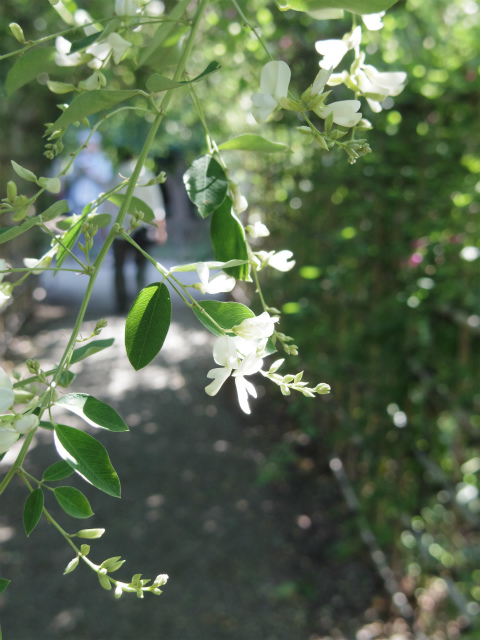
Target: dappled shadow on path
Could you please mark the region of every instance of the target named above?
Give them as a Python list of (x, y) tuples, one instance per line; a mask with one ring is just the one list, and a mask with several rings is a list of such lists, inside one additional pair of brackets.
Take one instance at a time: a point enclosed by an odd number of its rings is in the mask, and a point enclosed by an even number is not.
[[(112, 317), (102, 337), (115, 337), (115, 346), (72, 367), (78, 374), (72, 389), (89, 393), (114, 406), (130, 426), (130, 433), (112, 433), (87, 427), (77, 416), (56, 414), (57, 421), (87, 429), (105, 445), (122, 481), (122, 501), (105, 496), (76, 478), (73, 483), (87, 495), (96, 514), (87, 521), (69, 522), (47, 495), (47, 505), (69, 532), (85, 527), (107, 527), (105, 537), (92, 543), (92, 559), (97, 562), (117, 554), (128, 560), (117, 575), (128, 581), (134, 572), (152, 578), (160, 572), (172, 576), (160, 598), (147, 593), (143, 602), (126, 593), (119, 602), (100, 588), (94, 574), (82, 566), (63, 578), (62, 574), (73, 553), (43, 520), (26, 542), (21, 526), (21, 508), (26, 496), (18, 481), (4, 497), (0, 524), (3, 528), (2, 574), (13, 580), (2, 601), (1, 620), (5, 637), (20, 640), (40, 640), (44, 638), (94, 639), (230, 639), (248, 640), (300, 638), (305, 616), (300, 606), (278, 602), (274, 596), (276, 587), (288, 578), (286, 567), (295, 552), (278, 531), (270, 490), (256, 483), (257, 466), (264, 456), (252, 446), (250, 434), (255, 432), (255, 418), (241, 418), (227, 391), (215, 402), (205, 394), (206, 372), (211, 366), (212, 337), (180, 311), (160, 355), (145, 369), (135, 374), (123, 351), (123, 319)], [(69, 332), (59, 323), (33, 338), (36, 355), (44, 366), (58, 362)], [(25, 466), (37, 478), (56, 459), (49, 432), (40, 433)]]

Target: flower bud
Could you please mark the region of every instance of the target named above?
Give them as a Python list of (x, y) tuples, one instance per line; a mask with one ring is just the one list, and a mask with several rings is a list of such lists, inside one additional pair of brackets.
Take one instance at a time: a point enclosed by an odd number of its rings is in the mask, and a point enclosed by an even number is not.
[(10, 180), (7, 184), (7, 193), (8, 201), (13, 204), (14, 203), (17, 196), (17, 187), (15, 182)]
[(11, 22), (9, 26), (13, 36), (17, 39), (16, 40), (22, 44), (26, 44), (26, 42), (22, 28), (16, 23)]
[(328, 394), (330, 393), (331, 389), (331, 388), (328, 384), (324, 383), (320, 383), (314, 388), (314, 392), (315, 392), (321, 395)]

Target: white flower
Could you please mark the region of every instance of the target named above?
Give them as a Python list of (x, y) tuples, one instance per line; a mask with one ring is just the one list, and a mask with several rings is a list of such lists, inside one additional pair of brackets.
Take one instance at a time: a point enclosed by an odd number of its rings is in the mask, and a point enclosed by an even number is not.
[(240, 407), (245, 413), (250, 414), (250, 408), (248, 402), (248, 395), (257, 397), (256, 390), (252, 383), (246, 380), (244, 376), (256, 374), (261, 368), (264, 361), (253, 350), (239, 363), (239, 359), (236, 344), (237, 339), (226, 336), (217, 339), (214, 345), (213, 354), (215, 362), (222, 367), (210, 370), (206, 376), (214, 381), (205, 388), (206, 393), (211, 396), (215, 396), (229, 376), (233, 374), (235, 381)]
[(238, 215), (246, 210), (248, 206), (248, 202), (241, 192), (237, 184), (230, 182), (230, 188), (233, 198), (232, 208), (235, 214)]
[[(86, 36), (92, 35), (99, 32), (99, 29), (92, 23), (94, 22), (92, 18), (88, 12), (82, 9), (75, 10), (73, 17), (76, 25), (84, 27), (84, 32)], [(84, 25), (89, 25), (85, 27)]]
[(90, 59), (90, 56), (79, 52), (69, 54), (72, 45), (73, 44), (62, 36), (58, 36), (55, 41), (55, 45), (57, 50), (54, 57), (56, 66), (67, 67), (76, 66), (82, 64)]
[(262, 223), (257, 220), (253, 225), (249, 225), (245, 228), (252, 238), (266, 237), (270, 235), (268, 228)]
[(117, 33), (111, 33), (107, 39), (108, 44), (110, 45), (113, 52), (113, 57), (115, 64), (119, 64), (124, 55), (127, 50), (131, 45), (131, 43), (123, 38)]
[(368, 103), (372, 110), (377, 113), (382, 110), (381, 102), (388, 96), (397, 96), (403, 91), (407, 77), (406, 72), (380, 72), (374, 67), (370, 65), (362, 65), (352, 80), (357, 80), (358, 86), (362, 94), (366, 98)]
[(23, 435), (27, 433), (38, 426), (39, 422), (38, 416), (33, 414), (29, 414), (21, 417), (13, 423), (13, 426), (18, 433)]
[(310, 93), (312, 97), (320, 95), (323, 92), (325, 85), (329, 79), (332, 73), (332, 68), (324, 69), (322, 68), (318, 73), (312, 85)]
[(361, 105), (360, 100), (347, 100), (343, 101), (338, 101), (329, 105), (323, 106), (314, 111), (322, 118), (326, 118), (331, 113), (333, 113), (333, 122), (341, 126), (348, 127), (355, 126), (362, 118), (362, 113), (357, 113)]
[(321, 41), (317, 41), (315, 45), (317, 52), (324, 56), (323, 60), (320, 63), (320, 67), (324, 69), (333, 69), (338, 66), (348, 51), (359, 47), (361, 40), (361, 27), (357, 26), (351, 33), (345, 34), (341, 40), (335, 39)]
[(256, 340), (261, 340), (270, 337), (274, 331), (274, 324), (280, 319), (277, 317), (271, 317), (268, 312), (264, 312), (260, 315), (252, 318), (247, 318), (238, 325), (232, 328), (232, 330), (236, 335), (249, 341)]
[(96, 70), (86, 79), (78, 83), (78, 88), (85, 91), (93, 91), (98, 89), (106, 85), (106, 79), (103, 73), (97, 70)]
[(14, 399), (13, 384), (11, 380), (4, 370), (0, 366), (0, 413), (4, 413), (12, 407), (14, 403)]
[(138, 6), (136, 0), (115, 0), (115, 13), (120, 16), (135, 16), (137, 12)]
[(9, 423), (5, 423), (0, 421), (0, 454), (2, 454), (9, 450), (9, 449), (18, 439), (20, 434), (12, 427), (11, 427)]
[(362, 15), (362, 19), (364, 23), (368, 30), (372, 31), (376, 31), (382, 29), (383, 25), (382, 18), (386, 12), (382, 10), (382, 12), (365, 15)]
[(273, 254), (268, 260), (268, 265), (271, 267), (283, 272), (286, 272), (292, 269), (295, 264), (295, 260), (290, 260), (294, 254), (288, 250), (283, 250)]
[(263, 268), (267, 265), (285, 273), (294, 267), (295, 263), (295, 260), (290, 260), (294, 254), (288, 250), (283, 250), (277, 253), (273, 251), (269, 252), (263, 251), (256, 252), (255, 255), (260, 260), (259, 268)]
[(258, 123), (263, 123), (276, 108), (280, 100), (287, 97), (291, 73), (289, 66), (284, 61), (271, 61), (264, 66), (261, 73), (260, 84), (261, 93), (255, 93), (251, 99), (254, 105), (253, 116)]
[(200, 262), (197, 265), (196, 270), (201, 282), (193, 286), (204, 294), (208, 293), (211, 294), (216, 294), (222, 292), (229, 292), (234, 288), (236, 281), (234, 277), (223, 274), (217, 276), (210, 281), (209, 280), (209, 268), (206, 263)]

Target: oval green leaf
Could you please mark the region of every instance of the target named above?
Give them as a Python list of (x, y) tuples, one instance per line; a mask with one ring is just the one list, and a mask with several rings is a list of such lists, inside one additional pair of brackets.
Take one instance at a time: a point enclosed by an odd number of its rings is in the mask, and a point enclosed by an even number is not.
[(56, 218), (61, 215), (68, 213), (69, 209), (68, 201), (64, 200), (59, 200), (61, 201), (56, 202), (48, 208), (41, 214), (41, 218), (43, 222), (47, 222), (52, 220)]
[(252, 134), (242, 134), (227, 141), (218, 146), (219, 150), (233, 150), (250, 151), (260, 153), (291, 152), (288, 146), (284, 145), (284, 144), (272, 142), (258, 135)]
[(116, 411), (110, 406), (87, 394), (75, 393), (71, 393), (64, 396), (54, 404), (58, 405), (74, 413), (82, 418), (89, 424), (94, 427), (106, 429), (110, 431), (119, 432), (129, 431), (128, 427)]
[(2, 593), (7, 588), (11, 581), (7, 579), (3, 578), (0, 578), (0, 593)]
[(206, 316), (205, 312), (221, 327), (226, 330), (229, 330), (241, 323), (244, 319), (255, 317), (255, 314), (247, 307), (239, 303), (231, 302), (221, 302), (213, 300), (198, 301), (198, 306), (193, 306), (193, 311), (202, 324), (214, 334), (218, 336), (224, 335), (211, 321), (209, 317)]
[(136, 95), (141, 93), (137, 90), (101, 90), (88, 91), (76, 97), (58, 119), (47, 130), (47, 135), (57, 130), (64, 129), (72, 123), (94, 114), (105, 111), (118, 104)]
[[(155, 218), (154, 213), (150, 206), (148, 205), (139, 198), (132, 196), (126, 213), (133, 214), (136, 210), (140, 211), (144, 214), (143, 221), (149, 223), (153, 222)], [(125, 198), (125, 194), (114, 194), (107, 199), (117, 206), (120, 207)]]
[(125, 329), (125, 343), (128, 359), (136, 371), (148, 365), (158, 353), (162, 347), (169, 329), (171, 318), (171, 303), (168, 289), (164, 283), (153, 283), (142, 290), (134, 301), (127, 317)]
[(183, 177), (189, 199), (194, 203), (203, 219), (206, 218), (216, 210), (222, 203), (226, 196), (228, 188), (228, 180), (223, 169), (217, 161), (211, 155), (206, 155), (196, 159), (192, 164)]
[[(237, 260), (248, 261), (248, 254), (244, 230), (243, 226), (235, 215), (232, 210), (232, 202), (230, 198), (226, 197), (223, 203), (216, 210), (213, 214), (211, 222), (211, 240), (216, 260), (226, 262), (230, 260)], [(224, 268), (224, 271), (229, 275), (241, 280), (246, 279), (249, 273), (248, 262), (234, 267)]]
[(4, 228), (0, 229), (0, 245), (22, 234), (34, 226), (42, 222), (41, 216), (35, 216), (24, 221), (21, 225)]
[(75, 471), (90, 483), (100, 490), (114, 497), (120, 497), (121, 493), (120, 481), (111, 463), (105, 447), (89, 434), (65, 425), (56, 425), (55, 430), (55, 445), (58, 453)]
[(73, 351), (71, 359), (70, 364), (74, 364), (90, 356), (111, 346), (114, 342), (114, 338), (109, 338), (111, 339), (97, 340), (93, 341), (83, 346), (78, 348)]
[(60, 460), (49, 467), (44, 471), (42, 478), (43, 481), (50, 482), (57, 481), (66, 478), (70, 476), (74, 473), (74, 469), (64, 460)]
[(5, 84), (5, 90), (9, 96), (18, 89), (36, 78), (40, 73), (48, 73), (56, 68), (55, 59), (55, 55), (57, 51), (55, 47), (49, 47), (41, 49), (37, 49), (27, 52), (18, 58), (16, 62), (10, 70), (7, 76)]
[(354, 13), (364, 15), (384, 11), (388, 9), (398, 1), (396, 0), (274, 0), (281, 12), (290, 9), (297, 11), (308, 12), (323, 9), (330, 9), (332, 8), (345, 10)]
[(31, 492), (26, 501), (23, 516), (23, 522), (26, 534), (29, 536), (39, 522), (44, 505), (44, 496), (41, 488), (37, 488)]
[(61, 508), (69, 515), (76, 518), (87, 518), (93, 515), (93, 512), (87, 499), (82, 492), (73, 487), (63, 486), (65, 487), (58, 487), (54, 489), (54, 494)]

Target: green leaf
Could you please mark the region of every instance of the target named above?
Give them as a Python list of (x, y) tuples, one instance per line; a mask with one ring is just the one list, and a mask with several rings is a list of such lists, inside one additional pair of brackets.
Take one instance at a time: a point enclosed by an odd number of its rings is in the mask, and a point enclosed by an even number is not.
[(137, 90), (111, 90), (102, 89), (86, 92), (76, 97), (58, 119), (47, 130), (47, 134), (67, 127), (72, 123), (99, 112), (103, 112), (120, 103), (136, 95), (141, 93)]
[(70, 54), (74, 53), (86, 48), (96, 42), (99, 38), (104, 36), (103, 32), (96, 32), (92, 34), (83, 38), (72, 41), (72, 45), (70, 49)]
[(11, 160), (12, 167), (17, 175), (22, 178), (30, 182), (37, 182), (37, 178), (34, 173), (15, 162), (15, 161)]
[[(128, 214), (134, 214), (136, 210), (143, 212), (144, 216), (143, 221), (149, 223), (151, 223), (155, 218), (153, 211), (149, 205), (148, 205), (140, 199), (132, 195), (127, 211)], [(107, 199), (109, 200), (117, 206), (120, 207), (125, 198), (125, 194), (114, 194)]]
[(105, 447), (89, 434), (65, 425), (56, 425), (55, 430), (55, 445), (60, 456), (80, 475), (90, 483), (100, 490), (114, 497), (120, 497), (121, 493), (120, 481), (111, 463)]
[(217, 161), (211, 155), (206, 155), (196, 159), (192, 164), (183, 177), (189, 199), (195, 204), (202, 218), (205, 218), (214, 212), (222, 203), (226, 196), (228, 188), (228, 180), (223, 169)]
[[(216, 261), (208, 261), (203, 264), (207, 265), (210, 270), (219, 269), (225, 269), (245, 264), (248, 260), (230, 260), (226, 262)], [(191, 264), (179, 265), (170, 268), (169, 273), (179, 272), (192, 272), (196, 271), (198, 263), (189, 263)]]
[(146, 86), (149, 91), (154, 93), (185, 86), (189, 84), (198, 82), (207, 76), (218, 71), (222, 67), (217, 61), (212, 61), (203, 72), (193, 79), (186, 81), (175, 81), (168, 78), (157, 73), (150, 76), (147, 81)]
[(2, 593), (7, 588), (11, 581), (7, 579), (3, 578), (0, 578), (0, 593)]
[(60, 376), (57, 382), (60, 387), (65, 388), (69, 387), (71, 383), (72, 383), (76, 376), (77, 375), (69, 371), (63, 371), (60, 375)]
[(62, 460), (53, 464), (46, 469), (43, 474), (42, 479), (43, 481), (48, 482), (57, 481), (66, 478), (70, 476), (74, 473), (74, 470), (66, 461)]
[(397, 0), (275, 0), (276, 5), (281, 11), (285, 11), (289, 9), (306, 12), (332, 8), (345, 10), (354, 13), (363, 15), (385, 11), (397, 2)]
[(37, 488), (31, 492), (26, 501), (23, 516), (23, 521), (26, 534), (29, 536), (39, 522), (44, 505), (44, 496), (41, 488)]
[(105, 528), (96, 528), (94, 529), (83, 529), (74, 534), (71, 534), (71, 537), (78, 537), (84, 539), (97, 539), (101, 537), (105, 532)]
[(252, 134), (244, 134), (233, 138), (219, 145), (219, 150), (234, 150), (249, 151), (263, 153), (287, 152), (291, 153), (289, 147), (283, 144), (272, 142), (258, 135)]
[(10, 70), (5, 81), (5, 88), (7, 95), (10, 95), (18, 89), (35, 79), (42, 73), (49, 73), (56, 68), (55, 59), (55, 55), (57, 51), (55, 47), (46, 47), (48, 48), (37, 49), (29, 51), (18, 58), (16, 62)]
[(99, 213), (101, 214), (90, 215), (87, 221), (95, 225), (99, 228), (105, 228), (109, 226), (111, 222), (112, 216), (106, 213)]
[(93, 515), (93, 512), (87, 499), (82, 492), (77, 489), (72, 487), (65, 486), (63, 487), (58, 487), (54, 489), (54, 494), (61, 508), (69, 515), (76, 518), (87, 518)]
[(31, 218), (26, 219), (21, 225), (3, 228), (0, 228), (0, 245), (22, 234), (34, 226), (42, 222), (41, 216), (36, 216)]
[(214, 334), (218, 336), (224, 335), (210, 320), (201, 309), (202, 309), (221, 327), (226, 330), (230, 330), (247, 318), (252, 318), (256, 315), (247, 307), (239, 303), (231, 302), (222, 302), (211, 300), (198, 301), (198, 306), (193, 306), (193, 311), (202, 324)]
[(68, 563), (68, 564), (63, 574), (64, 575), (66, 575), (73, 571), (78, 566), (79, 562), (79, 558), (78, 556), (74, 558)]
[(54, 194), (58, 194), (61, 189), (61, 183), (59, 177), (51, 178), (45, 177), (41, 177), (37, 179), (37, 183), (40, 187), (44, 187), (48, 191)]
[(90, 356), (111, 346), (114, 342), (114, 338), (109, 338), (111, 339), (95, 340), (83, 346), (78, 348), (73, 351), (71, 359), (70, 364), (74, 364)]
[(63, 246), (60, 247), (57, 254), (56, 263), (56, 273), (68, 256), (69, 254), (67, 250), (72, 248), (81, 232), (82, 225), (86, 218), (86, 214), (83, 214), (78, 220), (69, 230), (62, 239)]
[(140, 59), (138, 65), (139, 67), (145, 64), (146, 61), (163, 46), (175, 30), (179, 28), (177, 21), (181, 19), (187, 7), (190, 3), (190, 0), (182, 0), (177, 3), (169, 14), (165, 18), (165, 22), (159, 26), (153, 38), (152, 43), (141, 51)]
[(165, 284), (161, 283), (152, 283), (140, 292), (134, 302), (126, 319), (125, 334), (125, 343), (128, 359), (136, 371), (146, 366), (157, 355), (164, 343), (171, 322), (171, 304), (169, 292)]
[[(212, 246), (217, 260), (226, 262), (230, 260), (243, 260), (248, 261), (248, 254), (244, 230), (243, 226), (233, 212), (231, 199), (227, 196), (221, 206), (217, 208), (212, 217), (210, 230)], [(248, 275), (248, 264), (243, 264), (235, 267), (224, 268), (224, 271), (237, 279), (245, 279)]]
[(41, 218), (43, 222), (47, 222), (52, 220), (56, 218), (61, 215), (68, 213), (69, 209), (68, 201), (64, 200), (61, 200), (56, 202), (48, 208), (41, 214)]
[(70, 229), (76, 224), (78, 220), (78, 216), (74, 214), (72, 214), (72, 215), (57, 222), (56, 226), (60, 229), (64, 231), (68, 231)]
[(74, 413), (79, 416), (92, 426), (99, 428), (103, 428), (115, 432), (123, 432), (129, 430), (127, 426), (123, 420), (115, 410), (107, 404), (87, 394), (77, 393), (71, 393), (64, 396), (58, 400), (55, 404)]

